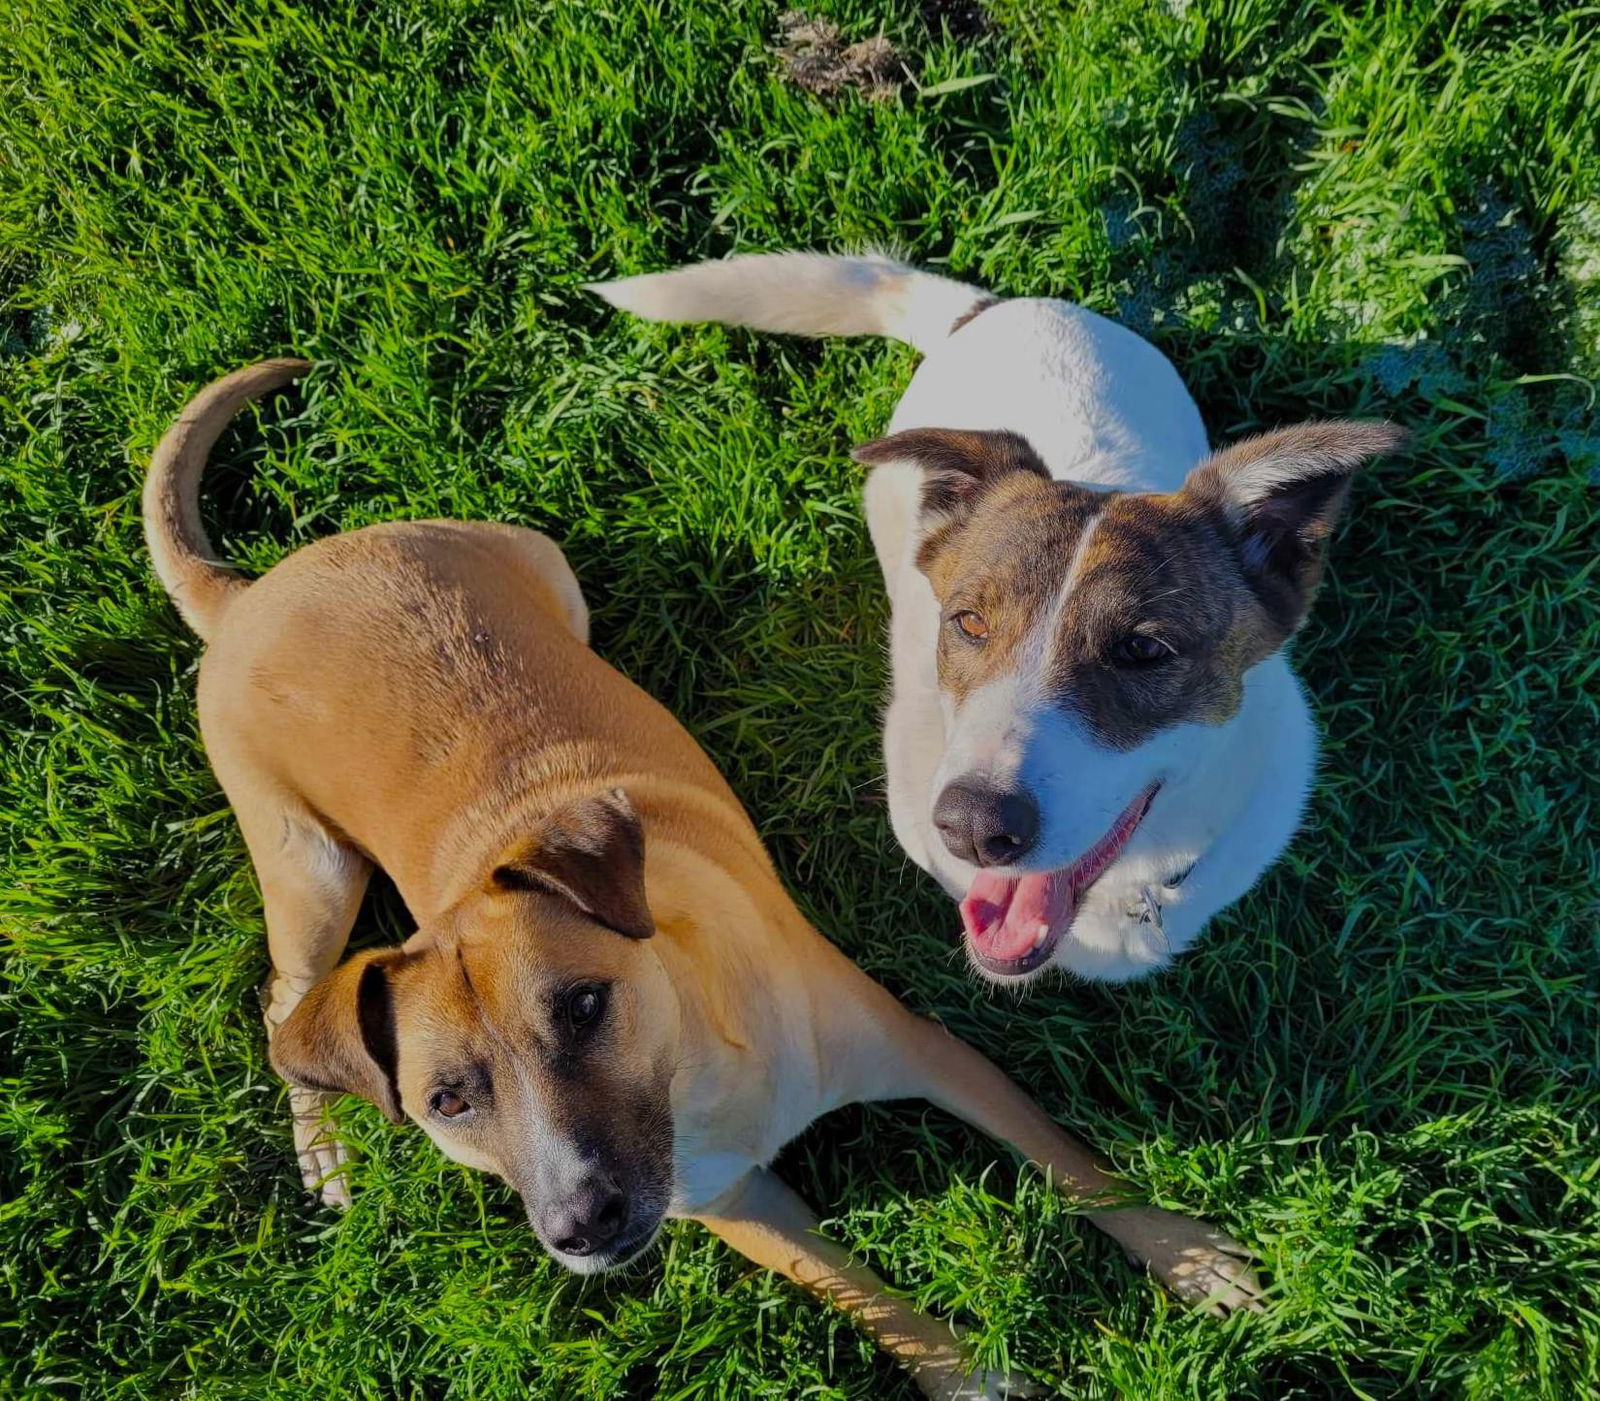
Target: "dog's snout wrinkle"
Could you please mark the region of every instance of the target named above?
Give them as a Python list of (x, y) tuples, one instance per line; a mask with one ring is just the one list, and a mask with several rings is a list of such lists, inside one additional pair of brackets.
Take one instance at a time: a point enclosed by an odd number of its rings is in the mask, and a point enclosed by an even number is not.
[(957, 780), (946, 785), (934, 806), (933, 821), (949, 851), (959, 859), (979, 867), (1006, 866), (1024, 857), (1037, 843), (1040, 823), (1038, 804), (1027, 792), (1001, 790), (974, 780)]

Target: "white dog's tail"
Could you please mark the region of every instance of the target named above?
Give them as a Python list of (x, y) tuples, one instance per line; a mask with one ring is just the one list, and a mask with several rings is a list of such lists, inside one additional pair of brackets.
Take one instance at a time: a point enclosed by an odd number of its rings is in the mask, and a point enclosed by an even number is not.
[(810, 337), (880, 335), (908, 343), (925, 353), (947, 338), (964, 320), (998, 300), (982, 290), (902, 265), (881, 255), (839, 256), (802, 252), (747, 255), (586, 286), (614, 306), (650, 320), (669, 322), (717, 322)]

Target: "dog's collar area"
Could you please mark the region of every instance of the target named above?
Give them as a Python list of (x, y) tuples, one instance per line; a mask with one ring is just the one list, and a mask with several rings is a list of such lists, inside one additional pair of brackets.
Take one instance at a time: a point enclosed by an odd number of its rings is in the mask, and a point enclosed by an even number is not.
[(1157, 888), (1147, 885), (1140, 887), (1136, 901), (1126, 912), (1128, 918), (1144, 925), (1153, 925), (1158, 934), (1164, 931), (1162, 913), (1164, 906), (1160, 897), (1175, 893), (1194, 871), (1197, 861), (1190, 864), (1164, 879)]

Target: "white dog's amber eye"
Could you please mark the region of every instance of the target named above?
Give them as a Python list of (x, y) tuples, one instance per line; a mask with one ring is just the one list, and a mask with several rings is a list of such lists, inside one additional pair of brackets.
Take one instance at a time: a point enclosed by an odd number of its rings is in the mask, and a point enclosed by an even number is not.
[(468, 1102), (458, 1095), (449, 1091), (441, 1091), (434, 1098), (432, 1107), (434, 1112), (447, 1119), (454, 1119), (459, 1117), (470, 1109)]
[(967, 637), (975, 641), (987, 640), (989, 633), (988, 623), (978, 614), (970, 611), (963, 611), (954, 615), (952, 620), (960, 631)]

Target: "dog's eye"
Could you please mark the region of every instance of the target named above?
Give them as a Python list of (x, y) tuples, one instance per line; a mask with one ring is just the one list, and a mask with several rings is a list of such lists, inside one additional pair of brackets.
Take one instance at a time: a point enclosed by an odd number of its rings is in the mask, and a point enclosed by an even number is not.
[(432, 1097), (430, 1107), (434, 1113), (446, 1119), (456, 1119), (470, 1112), (471, 1105), (460, 1096), (451, 1091), (443, 1090), (435, 1093)]
[(1114, 660), (1121, 664), (1143, 666), (1163, 661), (1176, 654), (1158, 638), (1147, 634), (1133, 633), (1120, 640), (1113, 650)]
[(605, 987), (597, 985), (586, 985), (575, 989), (567, 996), (564, 1010), (568, 1024), (575, 1031), (585, 1030), (597, 1022), (605, 1009)]
[(977, 642), (985, 641), (989, 635), (989, 626), (981, 615), (971, 611), (962, 611), (953, 615), (951, 622), (967, 639)]

